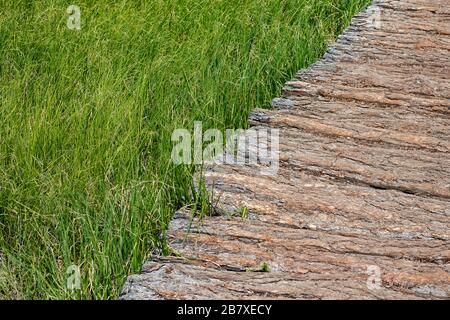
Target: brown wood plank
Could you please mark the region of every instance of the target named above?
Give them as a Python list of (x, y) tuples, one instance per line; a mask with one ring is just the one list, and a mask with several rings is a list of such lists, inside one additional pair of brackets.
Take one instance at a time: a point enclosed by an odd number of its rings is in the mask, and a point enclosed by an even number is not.
[[(167, 234), (174, 255), (170, 257), (153, 256), (145, 263), (141, 274), (130, 276), (123, 290), (122, 299), (450, 299), (450, 0), (378, 1), (367, 11), (356, 16), (349, 27), (327, 51), (323, 59), (296, 74), (294, 79), (286, 83), (281, 97), (274, 99), (272, 110), (255, 109), (249, 120), (255, 130), (280, 129), (279, 153), (280, 165), (277, 175), (260, 175), (261, 165), (218, 165), (207, 167), (205, 181), (212, 194), (215, 216), (192, 220), (188, 213), (180, 212), (174, 217)], [(381, 9), (381, 28), (374, 28), (367, 24), (368, 11)], [(372, 268), (379, 268), (381, 281), (375, 289), (370, 282)]]

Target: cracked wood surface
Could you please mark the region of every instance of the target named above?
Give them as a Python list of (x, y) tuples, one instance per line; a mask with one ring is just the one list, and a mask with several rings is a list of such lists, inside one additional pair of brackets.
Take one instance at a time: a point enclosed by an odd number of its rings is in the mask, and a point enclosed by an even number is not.
[[(191, 223), (188, 214), (177, 213), (168, 230), (169, 244), (178, 256), (166, 257), (154, 256), (144, 264), (141, 274), (130, 276), (123, 289), (121, 299), (450, 299), (450, 0), (415, 0), (395, 1), (376, 1), (369, 10), (356, 16), (349, 27), (327, 51), (323, 59), (297, 74), (284, 87), (282, 97), (274, 99), (272, 110), (255, 109), (250, 116), (250, 122), (255, 129), (276, 128), (280, 130), (279, 158), (280, 166), (277, 175), (260, 176), (258, 166), (219, 165), (209, 168), (205, 175), (207, 184), (219, 197), (215, 210), (219, 214)], [(379, 29), (367, 24), (368, 13), (380, 9), (381, 23)], [(374, 288), (368, 273), (374, 266), (380, 269), (381, 285)], [(248, 218), (238, 217), (243, 207), (248, 209)], [(268, 265), (270, 272), (261, 272), (261, 265)]]

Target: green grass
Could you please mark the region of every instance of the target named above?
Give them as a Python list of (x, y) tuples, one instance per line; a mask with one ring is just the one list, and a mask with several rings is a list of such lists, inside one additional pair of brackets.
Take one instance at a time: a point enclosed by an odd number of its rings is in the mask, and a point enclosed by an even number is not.
[[(323, 54), (325, 47), (349, 22), (352, 16), (366, 4), (368, 0), (197, 0), (113, 1), (66, 1), (0, 0), (0, 298), (117, 298), (127, 274), (140, 271), (141, 264), (151, 250), (163, 246), (162, 235), (174, 211), (181, 206), (195, 204), (191, 181), (192, 166), (173, 166), (170, 160), (172, 146), (171, 135), (175, 128), (193, 128), (194, 120), (203, 121), (203, 128), (214, 127), (219, 129), (245, 127), (249, 110), (257, 106), (268, 107), (272, 98), (279, 95), (282, 84), (299, 69), (313, 62)], [(66, 268), (73, 264), (81, 267), (81, 290), (72, 292), (66, 288)], [(82, 30), (68, 30), (66, 8), (71, 4), (81, 6)]]

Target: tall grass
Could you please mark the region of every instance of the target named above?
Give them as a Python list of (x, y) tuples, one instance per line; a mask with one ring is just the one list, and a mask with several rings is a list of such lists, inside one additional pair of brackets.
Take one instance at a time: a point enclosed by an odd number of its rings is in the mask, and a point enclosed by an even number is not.
[[(257, 106), (266, 107), (296, 70), (309, 64), (322, 55), (325, 47), (349, 22), (353, 14), (361, 9), (368, 0), (162, 0), (146, 1), (42, 0), (0, 0), (0, 298), (116, 298), (128, 273), (139, 272), (142, 262), (153, 249), (161, 247), (163, 234), (175, 209), (192, 202), (191, 167), (173, 165), (170, 160), (172, 131), (177, 128), (192, 129), (194, 120), (203, 121), (203, 127), (228, 128), (245, 127), (249, 110)], [(80, 5), (82, 29), (78, 31), (68, 29), (66, 8), (72, 4)], [(71, 264), (81, 267), (81, 290), (68, 291), (66, 270)]]

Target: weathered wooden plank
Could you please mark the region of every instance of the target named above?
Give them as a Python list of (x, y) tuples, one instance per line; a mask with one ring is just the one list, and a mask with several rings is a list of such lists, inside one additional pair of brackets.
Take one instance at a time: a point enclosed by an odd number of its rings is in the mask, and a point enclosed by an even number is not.
[(154, 258), (143, 266), (142, 274), (131, 276), (125, 286), (123, 292), (125, 298), (130, 299), (190, 299), (194, 297), (198, 299), (213, 299), (217, 298), (226, 299), (351, 299), (355, 297), (369, 299), (400, 299), (404, 298), (419, 299), (426, 297), (430, 294), (443, 295), (445, 294), (432, 286), (424, 285), (412, 288), (404, 287), (399, 287), (393, 290), (385, 286), (378, 290), (367, 290), (366, 275), (365, 271), (355, 275), (355, 271), (329, 270), (325, 273), (321, 272), (292, 273), (282, 272), (237, 272), (217, 269), (214, 265), (203, 261), (189, 261), (178, 258)]
[(333, 232), (345, 232), (352, 235), (363, 234), (373, 234), (379, 237), (399, 238), (403, 237), (410, 238), (441, 239), (446, 241), (450, 240), (450, 209), (446, 200), (420, 197), (411, 195), (394, 189), (388, 190), (378, 189), (364, 185), (351, 184), (333, 177), (317, 176), (302, 171), (294, 177), (292, 171), (285, 170), (282, 166), (276, 180), (264, 178), (254, 178), (240, 173), (231, 175), (224, 172), (208, 172), (208, 177), (215, 180), (216, 192), (220, 194), (221, 202), (217, 205), (224, 211), (233, 212), (234, 208), (248, 207), (251, 218), (274, 223), (288, 225), (292, 228), (317, 228)]
[[(280, 129), (279, 155), (280, 166), (276, 175), (268, 176), (260, 174), (261, 165), (219, 165), (208, 167), (205, 174), (206, 184), (213, 192), (213, 202), (216, 215), (193, 221), (188, 214), (180, 212), (174, 217), (167, 234), (174, 256), (164, 258), (155, 256), (144, 264), (142, 274), (131, 276), (124, 287), (122, 299), (356, 299), (450, 299), (450, 129), (450, 0), (378, 1), (367, 11), (356, 16), (349, 27), (327, 51), (323, 59), (296, 74), (294, 79), (286, 83), (281, 97), (274, 99), (272, 110), (255, 109), (249, 120), (255, 130)], [(373, 11), (380, 12), (381, 23), (379, 28), (369, 24), (367, 19)], [(371, 270), (379, 270), (381, 283), (374, 288), (371, 282)]]

